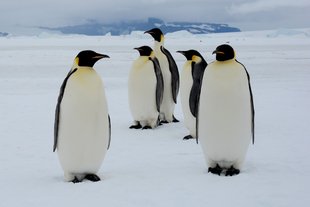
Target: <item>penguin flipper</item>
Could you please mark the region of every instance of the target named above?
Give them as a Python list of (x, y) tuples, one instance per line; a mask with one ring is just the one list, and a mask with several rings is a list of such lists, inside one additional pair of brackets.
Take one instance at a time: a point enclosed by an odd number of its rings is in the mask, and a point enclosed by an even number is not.
[[(190, 108), (192, 114), (192, 110), (195, 114), (196, 120), (196, 142), (198, 145), (199, 131), (199, 115), (200, 101), (200, 97), (202, 84), (203, 80), (204, 72), (207, 67), (207, 63), (204, 61), (203, 60), (205, 66), (201, 68), (203, 68), (203, 72), (200, 73), (198, 80), (200, 81), (199, 86), (199, 92), (197, 92), (197, 102), (194, 108), (191, 104), (190, 102)], [(194, 83), (197, 76), (195, 72), (194, 70), (193, 74), (192, 72)]]
[(199, 135), (198, 131), (199, 133), (199, 112), (200, 102), (198, 102), (197, 107), (196, 121), (195, 125), (196, 124), (195, 126), (196, 130), (196, 142), (198, 145), (198, 139)]
[(66, 85), (68, 80), (73, 73), (77, 71), (77, 68), (70, 70), (70, 71), (67, 75), (62, 84), (60, 88), (60, 92), (58, 97), (57, 102), (55, 113), (54, 131), (54, 140), (53, 151), (54, 153), (57, 147), (58, 137), (59, 129), (60, 111), (60, 107), (63, 97), (65, 90)]
[(254, 120), (255, 116), (255, 113), (253, 97), (250, 81), (250, 76), (248, 72), (243, 64), (236, 60), (236, 62), (242, 65), (247, 75), (249, 90), (250, 95), (251, 111), (251, 123), (252, 139), (252, 144), (254, 144), (255, 136), (255, 118)]
[(161, 50), (166, 56), (168, 60), (169, 64), (169, 69), (171, 73), (171, 79), (172, 95), (174, 102), (177, 103), (177, 97), (179, 90), (179, 73), (177, 65), (174, 59), (169, 51), (162, 46), (161, 49)]
[(254, 134), (255, 130), (255, 121), (254, 119), (255, 115), (254, 104), (252, 92), (251, 86), (249, 81), (249, 88), (251, 100), (251, 108), (252, 118), (251, 116), (252, 120), (251, 124), (252, 128), (252, 142), (254, 145), (255, 136), (255, 132)]
[(109, 129), (109, 140), (107, 149), (111, 148), (110, 147), (111, 139), (111, 124), (110, 115), (108, 115)]
[(153, 63), (154, 67), (154, 71), (156, 76), (157, 83), (156, 84), (156, 107), (158, 112), (160, 112), (160, 107), (163, 99), (163, 95), (164, 85), (163, 76), (160, 67), (159, 62), (157, 58), (149, 58)]
[(207, 65), (206, 61), (202, 58), (202, 61), (199, 63), (192, 62), (192, 72), (193, 84), (190, 93), (189, 103), (190, 109), (191, 112), (194, 117), (197, 117), (198, 109), (198, 105), (200, 98), (201, 88), (203, 76), (205, 69)]
[(198, 102), (200, 97), (200, 93), (199, 84), (194, 82), (194, 83), (191, 89), (190, 93), (189, 102), (190, 110), (191, 112), (194, 117), (197, 117), (197, 112)]

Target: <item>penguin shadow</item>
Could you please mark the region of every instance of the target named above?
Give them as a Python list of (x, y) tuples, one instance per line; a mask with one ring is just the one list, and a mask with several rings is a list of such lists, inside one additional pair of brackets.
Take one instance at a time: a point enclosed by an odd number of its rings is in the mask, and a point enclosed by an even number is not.
[(249, 161), (247, 162), (246, 162), (242, 170), (241, 169), (241, 173), (249, 174), (253, 174), (253, 173), (257, 172), (258, 169), (256, 165), (255, 164), (255, 163)]
[(56, 175), (52, 177), (51, 180), (56, 182), (57, 183), (69, 183), (65, 181), (62, 175), (57, 175), (56, 177)]

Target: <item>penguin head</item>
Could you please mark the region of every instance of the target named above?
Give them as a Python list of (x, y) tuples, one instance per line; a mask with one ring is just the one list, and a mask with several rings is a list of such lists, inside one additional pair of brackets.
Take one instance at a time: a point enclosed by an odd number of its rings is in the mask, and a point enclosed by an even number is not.
[(216, 54), (216, 60), (219, 61), (223, 61), (230, 60), (235, 58), (235, 54), (234, 50), (231, 46), (227, 44), (223, 44), (223, 45), (218, 46), (214, 52), (211, 54)]
[(149, 46), (140, 46), (142, 47), (134, 48), (134, 49), (138, 50), (140, 54), (140, 56), (151, 56), (153, 51)]
[(90, 50), (83, 50), (85, 51), (81, 51), (76, 57), (75, 60), (75, 64), (81, 67), (93, 67), (94, 64), (99, 60), (103, 58), (109, 58), (109, 56), (108, 55), (100, 54)]
[(179, 53), (183, 54), (186, 58), (189, 61), (200, 62), (203, 58), (199, 52), (195, 50), (189, 50), (185, 51), (176, 51)]
[(160, 42), (162, 42), (164, 40), (164, 36), (162, 32), (159, 28), (153, 28), (153, 29), (146, 31), (143, 33), (147, 33), (149, 34), (153, 37), (155, 41)]

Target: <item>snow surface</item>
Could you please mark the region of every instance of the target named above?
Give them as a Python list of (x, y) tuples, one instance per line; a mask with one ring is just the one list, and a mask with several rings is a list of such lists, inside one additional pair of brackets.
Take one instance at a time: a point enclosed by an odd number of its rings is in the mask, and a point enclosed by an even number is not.
[[(188, 35), (182, 36), (182, 32), (166, 35), (166, 45), (175, 58), (180, 70), (186, 60), (177, 50), (196, 49), (206, 56), (208, 63), (216, 58), (211, 55), (217, 45), (228, 42), (235, 48), (238, 60), (244, 63), (250, 73), (256, 113), (256, 144), (249, 147), (247, 158), (240, 175), (232, 177), (227, 177), (208, 174), (201, 148), (192, 140), (183, 142), (182, 138), (189, 133), (184, 126), (180, 103), (176, 106), (176, 116), (181, 122), (162, 126), (154, 130), (128, 130), (132, 120), (129, 110), (127, 92), (127, 79), (131, 64), (139, 55), (133, 48), (144, 45), (154, 45), (151, 37), (138, 33), (128, 36), (115, 37), (111, 36), (96, 37), (51, 35), (45, 34), (35, 37), (0, 37), (0, 185), (0, 207), (19, 206), (75, 206), (124, 206), (128, 207), (183, 206), (261, 206), (265, 207), (272, 206), (309, 206), (310, 164), (309, 160), (310, 132), (310, 29), (290, 31), (286, 30), (200, 35)], [(112, 124), (112, 142), (99, 174), (103, 178), (101, 182), (94, 183), (87, 181), (77, 184), (64, 182), (63, 173), (58, 161), (57, 154), (52, 152), (54, 112), (60, 86), (77, 53), (85, 49), (91, 49), (109, 55), (110, 59), (99, 61), (94, 67), (101, 74), (105, 84)]]

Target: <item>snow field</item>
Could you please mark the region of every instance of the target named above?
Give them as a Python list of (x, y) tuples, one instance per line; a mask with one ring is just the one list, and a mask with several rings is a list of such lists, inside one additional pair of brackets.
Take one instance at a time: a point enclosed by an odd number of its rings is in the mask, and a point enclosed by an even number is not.
[[(12, 37), (0, 38), (0, 184), (0, 206), (95, 206), (179, 206), (289, 206), (307, 206), (309, 202), (310, 166), (309, 158), (310, 132), (310, 80), (310, 46), (309, 29), (292, 31), (285, 30), (202, 35), (193, 35), (178, 33), (166, 35), (165, 46), (172, 54), (181, 70), (186, 59), (175, 51), (179, 50), (196, 49), (204, 55), (208, 63), (216, 58), (210, 54), (218, 45), (228, 42), (235, 48), (238, 60), (244, 64), (250, 74), (256, 113), (256, 138), (255, 145), (249, 147), (247, 158), (240, 175), (232, 177), (220, 177), (208, 173), (201, 149), (194, 140), (186, 141), (181, 140), (189, 132), (184, 128), (180, 100), (176, 108), (176, 116), (181, 122), (161, 126), (154, 130), (128, 130), (132, 120), (129, 110), (127, 92), (127, 78), (132, 61), (138, 57), (138, 52), (132, 48), (144, 45), (154, 45), (151, 37), (138, 32), (128, 36), (115, 37), (111, 36), (98, 37), (43, 35), (36, 37)], [(52, 153), (54, 112), (60, 86), (71, 66), (74, 58), (80, 50), (89, 49), (108, 55), (112, 58), (99, 61), (95, 66), (104, 81), (112, 124), (112, 142), (99, 174), (103, 181), (97, 183), (87, 182), (76, 184), (63, 182), (63, 174), (56, 153)]]

